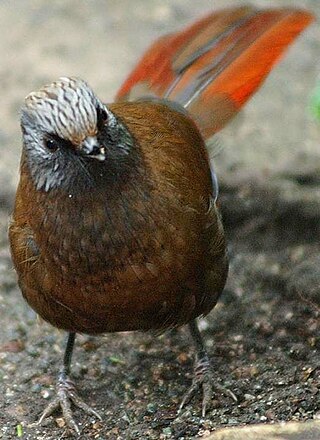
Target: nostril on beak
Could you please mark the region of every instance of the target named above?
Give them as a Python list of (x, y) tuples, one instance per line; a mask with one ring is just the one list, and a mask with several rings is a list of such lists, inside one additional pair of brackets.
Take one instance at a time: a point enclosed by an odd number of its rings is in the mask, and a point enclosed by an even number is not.
[(98, 146), (93, 146), (90, 152), (89, 150), (87, 154), (91, 156), (91, 155), (93, 156), (101, 154), (101, 148)]
[(105, 159), (105, 147), (100, 145), (96, 137), (94, 137), (88, 136), (83, 142), (81, 146), (81, 152), (85, 155), (91, 157), (100, 161), (104, 161)]

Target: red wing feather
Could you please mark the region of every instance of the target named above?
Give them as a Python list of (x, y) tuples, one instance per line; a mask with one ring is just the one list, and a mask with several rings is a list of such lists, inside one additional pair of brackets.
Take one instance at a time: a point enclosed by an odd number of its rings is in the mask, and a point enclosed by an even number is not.
[(241, 107), (258, 88), (288, 46), (313, 19), (311, 13), (291, 8), (258, 10), (250, 7), (222, 10), (205, 17), (185, 30), (159, 39), (147, 52), (123, 85), (117, 95), (117, 100), (132, 100), (149, 96), (168, 99), (177, 102), (186, 108), (196, 121), (203, 134), (207, 138), (223, 127), (226, 123)]
[(142, 58), (121, 87), (116, 96), (116, 101), (121, 101), (132, 100), (141, 96), (139, 92), (135, 93), (135, 88), (140, 85), (145, 86), (145, 90), (149, 92), (148, 96), (153, 96), (162, 97), (166, 91), (178, 76), (173, 65), (175, 58), (178, 62), (181, 56), (194, 55), (192, 54), (204, 45), (202, 40), (198, 47), (194, 46), (196, 37), (206, 33), (207, 27), (213, 28), (213, 32), (210, 36), (210, 38), (219, 33), (219, 29), (230, 26), (232, 22), (236, 22), (243, 17), (252, 12), (252, 7), (241, 7), (232, 10), (228, 9), (217, 11), (199, 20), (192, 25), (181, 31), (176, 33), (163, 36), (153, 43), (145, 53)]

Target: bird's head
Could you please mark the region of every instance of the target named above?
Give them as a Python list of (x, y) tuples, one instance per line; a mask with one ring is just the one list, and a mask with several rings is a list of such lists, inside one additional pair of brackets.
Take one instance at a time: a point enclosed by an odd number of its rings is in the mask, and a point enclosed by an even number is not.
[(37, 188), (47, 191), (54, 188), (71, 186), (73, 181), (82, 177), (82, 181), (91, 182), (95, 173), (106, 173), (110, 162), (117, 161), (121, 164), (121, 159), (129, 155), (133, 142), (129, 132), (122, 123), (98, 98), (86, 82), (80, 79), (63, 77), (56, 81), (27, 96), (21, 111), (21, 124), (23, 136), (23, 144), (30, 173)]

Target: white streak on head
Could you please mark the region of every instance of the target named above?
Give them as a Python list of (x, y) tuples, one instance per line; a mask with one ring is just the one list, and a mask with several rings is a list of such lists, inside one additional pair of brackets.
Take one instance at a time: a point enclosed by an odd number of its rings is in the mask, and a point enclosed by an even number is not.
[(97, 132), (97, 107), (101, 107), (105, 108), (85, 81), (77, 78), (72, 78), (62, 77), (57, 81), (45, 86), (38, 91), (30, 93), (25, 99), (24, 105), (22, 108), (22, 118), (26, 115), (26, 119), (32, 118), (34, 123), (41, 127), (44, 132), (55, 134), (62, 138), (70, 141), (79, 145), (87, 136), (95, 136)]

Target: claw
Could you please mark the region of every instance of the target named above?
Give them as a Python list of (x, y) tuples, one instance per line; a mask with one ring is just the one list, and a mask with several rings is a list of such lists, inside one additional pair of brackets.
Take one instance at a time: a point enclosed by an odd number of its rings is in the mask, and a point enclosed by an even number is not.
[(206, 411), (212, 397), (213, 390), (217, 390), (217, 391), (229, 396), (236, 402), (238, 401), (237, 397), (235, 396), (233, 392), (229, 390), (218, 384), (214, 384), (209, 360), (206, 354), (200, 359), (196, 361), (194, 369), (194, 377), (192, 383), (190, 387), (184, 396), (178, 410), (178, 416), (186, 404), (189, 403), (199, 389), (202, 388), (203, 397), (202, 402), (202, 417), (205, 417)]
[(92, 408), (88, 405), (78, 396), (74, 383), (70, 380), (69, 376), (64, 373), (61, 373), (58, 380), (56, 390), (56, 396), (52, 402), (48, 405), (39, 419), (38, 424), (41, 424), (44, 419), (49, 416), (58, 409), (61, 408), (63, 416), (68, 427), (73, 430), (80, 436), (80, 430), (73, 418), (71, 406), (71, 402), (76, 406), (83, 410), (86, 414), (93, 415), (100, 420), (102, 420), (100, 415)]

